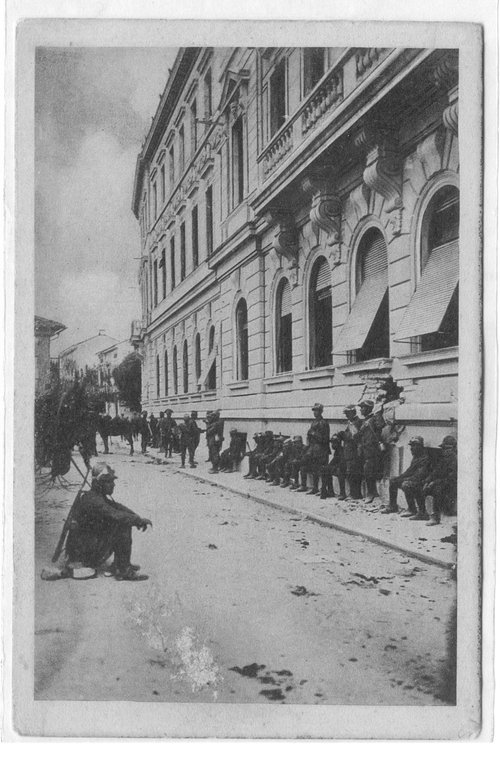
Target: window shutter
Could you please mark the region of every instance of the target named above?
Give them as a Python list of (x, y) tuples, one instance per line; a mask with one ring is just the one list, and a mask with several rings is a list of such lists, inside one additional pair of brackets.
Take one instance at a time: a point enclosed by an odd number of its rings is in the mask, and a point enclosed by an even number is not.
[(385, 241), (383, 237), (380, 233), (375, 233), (365, 253), (362, 268), (363, 282), (366, 278), (380, 275), (387, 270), (387, 250)]
[(326, 259), (323, 259), (321, 263), (318, 266), (316, 273), (315, 291), (318, 292), (327, 288), (331, 288), (331, 273), (329, 265)]
[(280, 316), (283, 317), (287, 315), (291, 314), (292, 307), (291, 300), (291, 288), (287, 279), (282, 286), (281, 291)]

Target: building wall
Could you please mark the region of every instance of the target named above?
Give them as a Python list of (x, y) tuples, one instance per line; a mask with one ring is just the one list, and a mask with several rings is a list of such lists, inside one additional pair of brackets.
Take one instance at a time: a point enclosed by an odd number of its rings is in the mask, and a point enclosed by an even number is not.
[[(437, 444), (446, 433), (456, 433), (458, 347), (420, 353), (414, 343), (397, 340), (398, 330), (418, 283), (422, 220), (431, 198), (442, 185), (459, 186), (458, 136), (449, 112), (457, 104), (453, 58), (442, 51), (412, 51), (332, 49), (325, 51), (326, 74), (308, 96), (304, 96), (304, 49), (262, 51), (239, 49), (199, 50), (172, 105), (166, 128), (156, 128), (156, 148), (145, 147), (140, 157), (141, 177), (135, 188), (138, 217), (143, 220), (140, 283), (143, 300), (144, 379), (142, 404), (149, 412), (172, 407), (176, 416), (196, 408), (202, 413), (217, 406), (229, 424), (250, 432), (267, 428), (287, 434), (307, 432), (313, 402), (322, 402), (333, 431), (343, 424), (342, 408), (368, 394), (376, 379), (390, 374), (404, 389), (404, 402), (397, 410), (397, 419), (407, 427), (399, 443), (420, 432), (429, 444)], [(387, 247), (390, 321), (390, 355), (358, 363), (334, 349), (355, 300), (356, 259), (362, 234), (373, 226), (381, 231)], [(329, 366), (313, 368), (309, 358), (310, 329), (309, 306), (311, 272), (319, 255), (328, 259), (331, 273), (332, 321), (332, 354)], [(291, 282), (293, 371), (276, 374), (276, 295), (283, 276)], [(186, 160), (184, 178), (169, 188), (151, 219), (151, 190), (172, 143), (177, 154), (180, 125), (184, 125)], [(273, 72), (282, 55), (286, 58), (287, 112), (283, 126), (270, 136), (269, 93)], [(199, 124), (201, 142), (195, 153), (190, 146), (189, 110), (194, 98), (198, 115), (204, 115), (204, 79), (209, 68), (212, 72), (213, 125)], [(233, 124), (242, 117), (245, 149), (243, 202), (234, 204), (232, 178)], [(248, 378), (242, 380), (237, 371), (236, 309), (241, 297), (246, 300), (248, 317)], [(195, 373), (195, 339), (200, 334), (203, 381), (208, 365), (210, 327), (215, 327), (217, 387), (209, 390)], [(199, 266), (192, 268), (191, 222), (193, 206), (198, 205), (199, 236)], [(158, 295), (155, 300), (154, 261), (160, 261), (162, 250), (167, 252), (167, 295), (164, 299), (158, 268)], [(213, 251), (207, 249), (205, 194), (210, 185), (213, 192)], [(186, 228), (186, 278), (180, 283), (180, 224)], [(170, 238), (175, 237), (176, 287), (170, 288)], [(183, 342), (188, 345), (189, 391), (183, 389)], [(177, 349), (178, 390), (175, 394), (172, 372), (174, 345)], [(396, 147), (385, 138), (392, 121), (397, 133)], [(231, 87), (239, 87), (239, 97), (229, 104)], [(439, 71), (442, 84), (431, 87), (428, 83)], [(165, 392), (165, 350), (168, 355), (168, 388)], [(160, 369), (160, 386), (157, 392), (157, 355)], [(320, 205), (334, 202), (335, 213)], [(413, 93), (406, 104), (400, 93)], [(376, 125), (385, 114), (384, 129)], [(168, 96), (160, 107), (169, 105)]]

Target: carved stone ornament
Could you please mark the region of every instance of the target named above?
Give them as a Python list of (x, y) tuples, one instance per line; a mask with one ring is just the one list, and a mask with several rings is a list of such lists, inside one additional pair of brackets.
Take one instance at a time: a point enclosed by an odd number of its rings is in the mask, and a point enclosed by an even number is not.
[(338, 265), (341, 261), (341, 220), (342, 204), (340, 198), (335, 192), (330, 182), (324, 178), (312, 176), (307, 176), (302, 183), (302, 189), (306, 192), (312, 194), (312, 199), (310, 213), (311, 229), (319, 243), (319, 234), (322, 230), (326, 235), (326, 242), (332, 265)]
[(456, 136), (458, 135), (459, 106), (458, 99), (458, 86), (452, 89), (448, 94), (450, 105), (443, 111), (443, 122), (446, 129)]
[(381, 195), (385, 201), (385, 212), (389, 214), (389, 222), (393, 235), (401, 234), (402, 210), (402, 162), (398, 152), (393, 142), (386, 138), (381, 138), (368, 152), (365, 170), (363, 174), (363, 180), (369, 189)]
[(292, 216), (288, 214), (279, 217), (279, 228), (274, 238), (273, 246), (278, 255), (283, 256), (289, 262), (290, 266), (298, 266), (298, 254), (299, 250), (298, 237), (298, 231), (296, 227)]

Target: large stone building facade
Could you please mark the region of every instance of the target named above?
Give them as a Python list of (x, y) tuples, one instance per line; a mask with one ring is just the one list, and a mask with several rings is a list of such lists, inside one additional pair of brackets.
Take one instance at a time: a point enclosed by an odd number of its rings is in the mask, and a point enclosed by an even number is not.
[(137, 162), (132, 208), (141, 226), (140, 282), (143, 314), (140, 333), (144, 355), (143, 408), (155, 412), (170, 406), (176, 415), (218, 408), (228, 425), (251, 432), (268, 428), (287, 434), (306, 432), (313, 402), (322, 402), (333, 432), (344, 423), (343, 407), (369, 395), (380, 380), (390, 375), (403, 389), (396, 419), (407, 428), (400, 440), (399, 466), (409, 435), (422, 434), (428, 444), (437, 445), (445, 434), (457, 432), (459, 217), (458, 94), (458, 54), (454, 50), (357, 48), (182, 48), (178, 54)]

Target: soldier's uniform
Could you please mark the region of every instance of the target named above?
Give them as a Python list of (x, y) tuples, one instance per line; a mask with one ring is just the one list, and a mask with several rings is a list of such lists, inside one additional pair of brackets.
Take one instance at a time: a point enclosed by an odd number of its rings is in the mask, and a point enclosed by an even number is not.
[(147, 412), (145, 411), (141, 414), (140, 423), (141, 445), (141, 450), (144, 455), (146, 453), (147, 447), (150, 442), (151, 434), (150, 426), (148, 422), (147, 416)]
[(362, 498), (361, 488), (362, 474), (362, 465), (358, 450), (358, 443), (359, 431), (363, 421), (356, 415), (356, 407), (351, 405), (344, 407), (344, 413), (348, 420), (347, 426), (339, 435), (343, 443), (343, 455), (345, 463), (345, 474), (349, 487), (349, 494), (351, 499), (358, 500)]
[(149, 424), (151, 432), (151, 447), (157, 448), (159, 446), (158, 441), (158, 420), (152, 412), (149, 419)]
[(397, 499), (398, 488), (403, 491), (409, 508), (401, 513), (402, 517), (409, 517), (413, 520), (428, 520), (428, 515), (425, 509), (425, 498), (423, 492), (424, 482), (429, 472), (430, 461), (424, 446), (423, 437), (418, 436), (411, 439), (409, 443), (412, 454), (412, 460), (409, 467), (397, 477), (391, 477), (389, 483), (389, 506), (380, 512), (385, 513), (391, 513), (398, 512)]
[(457, 443), (455, 438), (451, 436), (445, 436), (440, 446), (442, 449), (442, 455), (440, 459), (432, 468), (429, 474), (424, 481), (423, 490), (424, 497), (428, 495), (432, 497), (432, 511), (431, 518), (427, 525), (432, 526), (440, 523), (444, 503), (449, 503), (456, 502), (457, 492)]
[(302, 492), (307, 492), (307, 473), (312, 474), (313, 480), (313, 487), (307, 494), (317, 494), (320, 471), (328, 462), (330, 450), (329, 443), (330, 435), (328, 422), (322, 418), (323, 406), (322, 404), (317, 403), (312, 407), (315, 417), (310, 426), (307, 436), (307, 451), (303, 458), (300, 471), (301, 481), (301, 485), (297, 491)]
[(256, 479), (266, 479), (266, 467), (268, 462), (270, 462), (277, 453), (274, 452), (275, 446), (275, 439), (272, 430), (265, 430), (264, 435), (263, 444), (261, 452), (255, 457), (256, 463), (257, 475)]
[(221, 472), (232, 472), (235, 470), (235, 466), (239, 463), (242, 457), (242, 446), (241, 439), (236, 429), (230, 429), (230, 446), (223, 451), (220, 456), (219, 468)]
[(185, 468), (186, 451), (189, 450), (191, 435), (189, 425), (190, 418), (188, 414), (184, 415), (183, 420), (178, 426), (176, 430), (177, 434), (180, 451), (181, 461), (181, 468)]
[[(324, 499), (335, 496), (340, 500), (346, 500), (345, 485), (345, 474), (346, 470), (342, 444), (341, 433), (333, 435), (330, 440), (330, 444), (333, 452), (333, 455), (329, 463), (321, 469), (321, 489), (320, 498)], [(336, 496), (333, 487), (333, 476), (337, 477), (339, 484), (339, 495)]]
[(385, 424), (383, 417), (380, 413), (373, 414), (374, 403), (371, 401), (362, 401), (359, 405), (362, 411), (363, 419), (359, 430), (358, 447), (360, 458), (362, 462), (363, 472), (367, 490), (367, 496), (364, 502), (371, 503), (378, 495), (376, 482), (381, 476), (382, 454), (382, 446), (381, 431)]
[(186, 422), (189, 434), (188, 437), (188, 450), (190, 467), (194, 468), (196, 465), (194, 458), (196, 450), (199, 444), (201, 432), (196, 422), (197, 414), (195, 410)]
[(249, 469), (247, 474), (242, 478), (256, 478), (257, 474), (257, 458), (262, 452), (264, 444), (264, 433), (258, 431), (253, 437), (255, 444), (255, 448), (248, 453), (249, 461)]
[(219, 411), (215, 411), (208, 417), (206, 433), (207, 437), (207, 444), (209, 451), (209, 459), (212, 467), (209, 469), (209, 473), (218, 473), (219, 469), (220, 451), (224, 437), (223, 436), (224, 421), (220, 419), (220, 415)]
[(278, 455), (268, 466), (268, 471), (271, 482), (273, 486), (279, 486), (281, 478), (285, 478), (285, 468), (288, 462), (293, 456), (293, 441), (288, 438), (284, 439), (282, 450)]
[(302, 436), (297, 435), (293, 437), (293, 444), (289, 459), (285, 465), (284, 476), (284, 480), (281, 487), (285, 487), (290, 486), (290, 489), (297, 489), (299, 485), (299, 480), (300, 468), (307, 448), (304, 446)]

